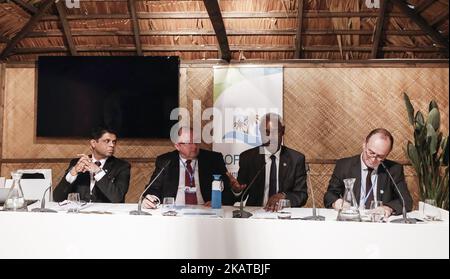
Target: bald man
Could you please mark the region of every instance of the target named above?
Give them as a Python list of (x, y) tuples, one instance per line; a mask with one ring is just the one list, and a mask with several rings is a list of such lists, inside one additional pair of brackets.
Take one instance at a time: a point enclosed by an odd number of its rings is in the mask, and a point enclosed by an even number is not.
[(407, 211), (412, 211), (412, 199), (406, 184), (402, 165), (386, 159), (393, 147), (394, 141), (393, 137), (389, 131), (383, 128), (378, 128), (370, 132), (367, 136), (362, 146), (363, 150), (361, 154), (351, 157), (338, 160), (331, 178), (329, 184), (327, 191), (324, 196), (324, 205), (328, 208), (340, 209), (343, 203), (342, 196), (345, 190), (343, 179), (350, 178), (357, 178), (353, 188), (356, 199), (360, 207), (369, 208), (371, 201), (382, 201), (385, 218), (393, 214), (397, 215), (402, 213), (402, 202), (399, 195), (381, 162), (383, 163), (392, 175), (405, 201), (405, 207)]

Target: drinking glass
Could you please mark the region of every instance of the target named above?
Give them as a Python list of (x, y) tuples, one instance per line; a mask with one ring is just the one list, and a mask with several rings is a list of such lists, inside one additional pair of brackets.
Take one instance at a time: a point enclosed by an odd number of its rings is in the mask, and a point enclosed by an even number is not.
[(80, 207), (80, 197), (79, 193), (69, 193), (68, 196), (67, 200), (68, 202), (68, 208), (67, 212), (70, 213), (79, 213)]
[(439, 208), (436, 205), (436, 201), (433, 199), (426, 199), (424, 200), (423, 211), (423, 215), (425, 220), (430, 221), (437, 221), (441, 219), (440, 212)]
[(173, 197), (165, 197), (163, 200), (162, 209), (161, 207), (162, 215), (165, 216), (176, 216), (177, 214), (176, 210), (175, 209), (175, 198)]
[(290, 200), (286, 199), (280, 199), (277, 203), (277, 215), (278, 219), (290, 219), (291, 217), (291, 209), (290, 211), (291, 205)]
[(370, 211), (369, 209), (371, 221), (374, 222), (382, 222), (384, 217), (384, 212), (383, 205), (381, 201), (371, 201), (370, 206)]

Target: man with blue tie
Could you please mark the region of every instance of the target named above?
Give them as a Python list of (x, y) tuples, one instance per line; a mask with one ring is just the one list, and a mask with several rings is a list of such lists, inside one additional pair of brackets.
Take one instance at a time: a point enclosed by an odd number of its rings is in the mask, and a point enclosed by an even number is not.
[(277, 207), (277, 202), (281, 199), (288, 199), (293, 207), (302, 207), (306, 202), (308, 197), (306, 179), (305, 156), (301, 153), (285, 146), (282, 144), (285, 128), (282, 118), (278, 114), (268, 113), (261, 118), (260, 127), (262, 145), (248, 150), (240, 154), (239, 161), (239, 168), (237, 180), (231, 180), (231, 185), (234, 192), (239, 197), (241, 193), (255, 177), (254, 183), (249, 189), (244, 198), (247, 206), (263, 206), (266, 210), (275, 211)]
[[(407, 186), (404, 175), (403, 166), (393, 161), (386, 159), (393, 147), (394, 141), (392, 134), (387, 130), (383, 128), (379, 128), (371, 131), (367, 136), (363, 144), (363, 150), (361, 154), (351, 157), (341, 159), (337, 161), (327, 191), (324, 196), (324, 203), (325, 207), (340, 210), (343, 206), (343, 199), (341, 198), (344, 193), (345, 188), (343, 179), (348, 178), (356, 178), (353, 189), (356, 200), (361, 208), (369, 208), (371, 201), (381, 201), (383, 204), (384, 214), (386, 218), (393, 214), (402, 214), (402, 204), (400, 196), (388, 175), (386, 169), (391, 173), (405, 201), (405, 207), (407, 211), (412, 211), (412, 199)], [(383, 162), (384, 166), (380, 164)]]

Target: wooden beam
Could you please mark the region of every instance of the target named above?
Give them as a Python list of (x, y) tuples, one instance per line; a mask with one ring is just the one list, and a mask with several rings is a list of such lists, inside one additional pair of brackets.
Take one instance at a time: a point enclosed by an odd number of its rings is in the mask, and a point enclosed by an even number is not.
[(38, 9), (34, 6), (28, 3), (23, 1), (24, 0), (13, 0), (11, 1), (15, 3), (22, 8), (30, 14), (33, 15), (37, 13), (38, 11)]
[(140, 38), (140, 30), (138, 22), (137, 14), (136, 13), (135, 0), (128, 0), (128, 6), (131, 17), (135, 43), (137, 55), (142, 56), (143, 55), (141, 43)]
[[(137, 18), (140, 19), (209, 19), (207, 12), (137, 12)], [(247, 18), (251, 19), (266, 18), (283, 18), (281, 19), (297, 18), (297, 13), (293, 12), (222, 12), (222, 19), (239, 19)], [(377, 17), (378, 13), (376, 12), (340, 12), (318, 11), (305, 11), (303, 16), (306, 18), (327, 18), (334, 17), (332, 18), (351, 17)], [(82, 14), (78, 15), (67, 15), (68, 20), (107, 19), (129, 19), (129, 14), (91, 14), (85, 15)], [(58, 20), (57, 16), (49, 15), (43, 17), (42, 20), (47, 21), (51, 21)], [(393, 12), (388, 15), (390, 16), (395, 17), (406, 17), (403, 13)]]
[(217, 0), (204, 0), (203, 2), (205, 6), (214, 29), (219, 46), (221, 59), (222, 59), (228, 62), (231, 60), (231, 54), (227, 36), (226, 31), (221, 12), (220, 7)]
[[(257, 59), (257, 63), (265, 65), (282, 65), (287, 68), (341, 68), (345, 67), (356, 68), (449, 68), (449, 59), (378, 59), (374, 60), (370, 59), (352, 60), (339, 60), (331, 59), (327, 60), (321, 59), (291, 59), (263, 60)], [(228, 64), (219, 59), (193, 60), (189, 60), (181, 59), (180, 68), (210, 68), (219, 64), (228, 65)], [(10, 68), (36, 68), (36, 61), (10, 61), (5, 64), (7, 69)], [(248, 59), (246, 60), (231, 60), (230, 64), (255, 64), (255, 59)], [(56, 140), (56, 144), (77, 144), (80, 142), (76, 140), (64, 141)], [(40, 140), (42, 139), (37, 139), (36, 143), (50, 143)], [(51, 141), (55, 144), (55, 139)]]
[(66, 42), (68, 46), (70, 53), (72, 56), (76, 56), (77, 54), (76, 48), (74, 42), (70, 28), (69, 24), (66, 18), (66, 14), (65, 7), (63, 3), (63, 1), (58, 1), (56, 4), (57, 9), (60, 19), (65, 39)]
[(380, 43), (383, 33), (383, 29), (385, 17), (386, 10), (387, 8), (388, 0), (380, 0), (380, 4), (379, 13), (377, 20), (375, 33), (374, 38), (373, 45), (371, 53), (371, 58), (376, 60), (378, 52)]
[[(189, 29), (187, 30), (154, 30), (140, 31), (140, 36), (215, 36), (214, 30), (198, 29)], [(297, 33), (296, 29), (262, 29), (258, 30), (227, 30), (227, 36), (271, 36), (296, 35)], [(318, 29), (311, 29), (302, 32), (302, 36), (310, 36), (319, 35), (323, 36), (328, 35), (373, 35), (374, 31), (372, 30), (356, 30), (348, 29), (336, 30), (330, 29), (326, 30)], [(130, 31), (112, 30), (103, 30), (99, 31), (74, 29), (71, 32), (73, 37), (82, 36), (133, 36), (134, 32)], [(405, 36), (419, 36), (425, 34), (423, 30), (420, 29), (416, 30), (385, 30), (384, 34), (388, 35)], [(46, 31), (37, 31), (29, 33), (28, 37), (60, 37), (64, 35), (60, 30), (48, 30)], [(6, 43), (9, 39), (3, 37)], [(0, 35), (0, 43), (2, 39)]]
[[(143, 51), (152, 52), (174, 52), (185, 51), (189, 52), (206, 51), (217, 51), (218, 49), (216, 45), (206, 45), (202, 46), (196, 45), (150, 45), (142, 47)], [(230, 45), (230, 51), (235, 52), (241, 51), (254, 52), (295, 52), (295, 47), (287, 45), (285, 46), (250, 45)], [(133, 46), (117, 46), (100, 45), (96, 46), (77, 46), (77, 52), (133, 52), (137, 49)], [(392, 47), (382, 47), (381, 51), (400, 52), (437, 52), (444, 51), (444, 48), (432, 47)], [(48, 48), (22, 48), (16, 49), (15, 54), (27, 54), (52, 53), (67, 52), (67, 47), (50, 47)], [(341, 50), (341, 48), (337, 46), (304, 46), (302, 51), (313, 52), (337, 52)], [(346, 46), (342, 47), (342, 51), (348, 51), (371, 52), (372, 48), (371, 46)]]
[(448, 57), (448, 52), (449, 44), (448, 39), (444, 38), (441, 34), (428, 24), (423, 17), (418, 14), (412, 9), (402, 0), (392, 0), (394, 4), (396, 4), (402, 11), (404, 13), (409, 16), (409, 18), (423, 30), (429, 36), (437, 43), (442, 45), (445, 47)]
[[(445, 49), (434, 47), (398, 47), (390, 46), (388, 47), (382, 47), (381, 50), (385, 52), (441, 52)], [(337, 46), (308, 46), (304, 47), (304, 51), (319, 52), (335, 51), (340, 51), (340, 48)], [(346, 51), (350, 51), (371, 52), (373, 47), (350, 46), (342, 47), (342, 50)]]
[(303, 0), (298, 0), (298, 14), (297, 18), (298, 20), (296, 36), (296, 41), (294, 57), (296, 59), (300, 59), (301, 57), (302, 43), (302, 36), (303, 22), (304, 2)]
[(2, 135), (0, 138), (0, 169), (1, 171), (3, 148), (3, 135), (4, 131), (3, 126), (5, 113), (4, 112), (5, 92), (6, 63), (0, 63), (0, 135)]
[(39, 10), (38, 11), (25, 25), (10, 42), (5, 48), (1, 54), (0, 55), (0, 61), (6, 59), (11, 52), (13, 51), (16, 46), (34, 27), (36, 23), (40, 20), (47, 9), (53, 4), (54, 0), (44, 0)]
[(444, 21), (449, 18), (449, 11), (447, 8), (445, 11), (438, 16), (432, 21), (431, 20), (430, 25), (434, 27), (439, 25)]
[(435, 2), (435, 0), (425, 0), (423, 1), (418, 5), (414, 9), (417, 14), (419, 14), (423, 12), (425, 10)]
[(0, 36), (0, 43), (9, 43), (10, 41), (11, 40), (6, 37), (1, 35)]

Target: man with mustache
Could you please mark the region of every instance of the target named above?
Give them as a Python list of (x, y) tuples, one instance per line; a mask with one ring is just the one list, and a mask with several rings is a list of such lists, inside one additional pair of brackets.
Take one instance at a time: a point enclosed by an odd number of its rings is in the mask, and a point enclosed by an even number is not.
[(90, 142), (91, 155), (79, 154), (80, 158), (72, 160), (62, 179), (55, 189), (53, 195), (54, 200), (59, 202), (66, 199), (69, 193), (76, 192), (80, 194), (80, 199), (86, 201), (108, 203), (123, 203), (129, 187), (130, 173), (130, 163), (113, 156), (117, 142), (117, 135), (113, 130), (102, 127), (97, 127), (92, 133)]

